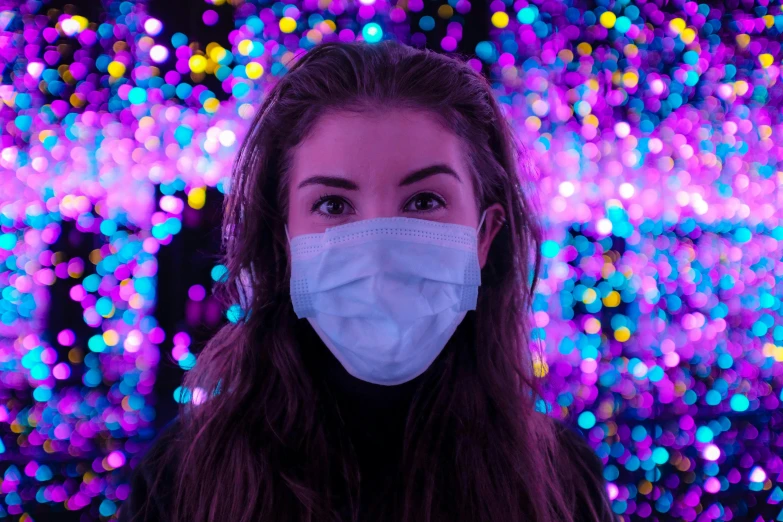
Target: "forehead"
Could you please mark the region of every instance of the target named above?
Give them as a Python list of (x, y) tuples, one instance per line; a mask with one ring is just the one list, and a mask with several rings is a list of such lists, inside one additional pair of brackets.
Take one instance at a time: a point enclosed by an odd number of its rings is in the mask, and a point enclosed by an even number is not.
[(436, 117), (426, 111), (400, 110), (373, 111), (364, 113), (340, 112), (327, 112), (319, 118), (308, 137), (293, 151), (291, 177), (293, 183), (315, 174), (339, 175), (351, 177), (373, 173), (375, 177), (399, 177), (415, 169), (438, 163), (449, 164), (462, 178), (467, 179), (467, 168), (462, 140), (440, 124)]

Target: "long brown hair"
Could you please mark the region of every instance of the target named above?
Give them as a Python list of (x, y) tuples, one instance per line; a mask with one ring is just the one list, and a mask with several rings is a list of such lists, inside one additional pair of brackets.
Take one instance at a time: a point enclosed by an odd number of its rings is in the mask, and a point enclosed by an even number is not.
[(225, 325), (200, 353), (197, 364), (184, 378), (184, 386), (207, 400), (180, 405), (182, 447), (172, 517), (174, 522), (339, 521), (341, 504), (349, 506), (352, 520), (357, 520), (360, 477), (350, 443), (341, 432), (335, 407), (305, 366), (299, 323), (290, 302), (286, 235), (284, 231), (288, 174), (292, 151), (326, 112), (413, 109), (427, 111), (463, 140), (480, 208), (501, 202), (508, 219), (494, 240), (483, 273), (476, 312), (470, 311), (442, 354), (426, 373), (408, 413), (400, 478), (394, 498), (389, 498), (388, 520), (408, 522), (572, 521), (577, 494), (585, 486), (558, 455), (556, 431), (549, 419), (534, 411), (538, 385), (532, 371), (528, 313), (540, 266), (541, 227), (527, 189), (529, 161), (494, 97), (488, 82), (460, 59), (387, 41), (380, 43), (324, 43), (313, 48), (297, 59), (266, 96), (239, 151), (225, 204), (223, 229), (226, 281), (215, 290), (226, 305), (242, 303), (248, 311), (245, 320)]

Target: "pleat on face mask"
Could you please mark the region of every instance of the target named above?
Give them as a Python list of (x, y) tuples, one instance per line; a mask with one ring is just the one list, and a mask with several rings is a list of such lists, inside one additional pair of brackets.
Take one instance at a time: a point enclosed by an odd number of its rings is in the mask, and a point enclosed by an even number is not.
[(478, 228), (404, 217), (379, 218), (359, 221), (327, 229), (324, 233), (300, 235), (289, 239), (292, 260), (291, 297), (297, 316), (308, 320), (325, 344), (350, 374), (365, 381), (385, 385), (395, 385), (411, 380), (425, 371), (437, 357), (469, 310), (475, 310), (480, 282), (478, 251), (478, 234), (486, 215), (486, 210), (482, 215)]

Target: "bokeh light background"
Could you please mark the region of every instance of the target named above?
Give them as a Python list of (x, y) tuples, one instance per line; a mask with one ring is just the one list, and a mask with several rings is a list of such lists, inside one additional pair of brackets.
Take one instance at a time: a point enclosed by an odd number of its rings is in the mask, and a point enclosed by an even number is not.
[(295, 53), (324, 41), (398, 39), (415, 46), (460, 54), (489, 78), (507, 114), (538, 167), (537, 185), (546, 222), (545, 265), (534, 308), (535, 337), (547, 355), (535, 365), (548, 384), (541, 409), (580, 428), (603, 461), (613, 510), (624, 520), (783, 520), (783, 294), (783, 89), (781, 85), (783, 10), (779, 1), (752, 0), (700, 3), (690, 1), (416, 0), (166, 1), (87, 1), (76, 3), (0, 0), (0, 291), (0, 518), (31, 520), (110, 520), (129, 493), (128, 474), (155, 434), (175, 413), (176, 401), (204, 400), (204, 391), (177, 388), (181, 374), (195, 364), (198, 347), (224, 321), (239, 321), (241, 309), (222, 310), (210, 295), (225, 269), (216, 262), (220, 208), (234, 154), (265, 92), (287, 69)]

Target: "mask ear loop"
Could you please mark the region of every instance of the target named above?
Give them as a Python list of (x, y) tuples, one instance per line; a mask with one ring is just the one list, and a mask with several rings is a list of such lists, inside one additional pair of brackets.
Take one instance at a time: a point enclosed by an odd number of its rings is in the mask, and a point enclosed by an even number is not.
[[(481, 229), (484, 223), (488, 209), (485, 209), (481, 216), (479, 224), (476, 230), (479, 237), (481, 233)], [(506, 221), (505, 217), (502, 216), (498, 218), (501, 225), (501, 226), (505, 225)]]
[(484, 223), (486, 217), (487, 209), (485, 209), (482, 214), (479, 224), (477, 228), (477, 233), (479, 234), (481, 233), (481, 229)]
[(287, 239), (290, 244), (291, 239), (288, 232), (287, 225), (288, 224), (284, 224), (284, 228)]

